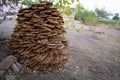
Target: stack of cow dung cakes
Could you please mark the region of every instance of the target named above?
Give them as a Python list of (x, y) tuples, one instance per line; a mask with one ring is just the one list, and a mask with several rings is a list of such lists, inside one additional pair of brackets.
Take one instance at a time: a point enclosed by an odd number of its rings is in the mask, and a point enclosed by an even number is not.
[(11, 39), (8, 45), (8, 48), (11, 54), (15, 55), (18, 59), (18, 61), (25, 64), (29, 72), (34, 72), (38, 73), (41, 72), (45, 72), (50, 73), (48, 72), (53, 72), (60, 69), (60, 68), (64, 67), (68, 60), (68, 43), (65, 38), (64, 34), (65, 30), (63, 27), (64, 22), (63, 19), (60, 14), (57, 10), (56, 8), (53, 8), (53, 4), (50, 2), (45, 2), (45, 1), (39, 4), (34, 4), (30, 6), (32, 7), (21, 9), (20, 9), (18, 13), (17, 24), (11, 37)]

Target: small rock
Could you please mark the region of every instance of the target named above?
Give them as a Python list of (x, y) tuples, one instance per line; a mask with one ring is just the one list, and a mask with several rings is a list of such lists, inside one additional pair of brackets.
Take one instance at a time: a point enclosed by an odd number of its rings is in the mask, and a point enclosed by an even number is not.
[(17, 61), (17, 58), (12, 55), (11, 55), (7, 57), (0, 63), (0, 70), (5, 70), (9, 69), (9, 68), (13, 63)]
[(11, 67), (14, 72), (17, 73), (21, 70), (20, 69), (14, 62)]
[(22, 66), (20, 63), (16, 62), (15, 63), (21, 70)]
[(80, 68), (78, 67), (80, 66), (76, 66), (76, 69)]
[(0, 77), (2, 77), (6, 71), (4, 70), (0, 70)]
[(118, 28), (117, 26), (116, 30), (120, 30), (119, 26)]
[(15, 80), (15, 76), (13, 75), (7, 75), (6, 77), (5, 75), (5, 80)]
[(64, 69), (63, 72), (67, 72), (68, 71)]
[(96, 34), (106, 34), (103, 32), (97, 31)]

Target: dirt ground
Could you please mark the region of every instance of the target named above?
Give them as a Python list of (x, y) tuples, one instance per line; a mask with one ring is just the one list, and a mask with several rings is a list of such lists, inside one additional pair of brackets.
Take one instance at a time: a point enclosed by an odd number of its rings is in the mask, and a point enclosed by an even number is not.
[[(21, 74), (20, 75), (19, 77), (23, 80), (120, 80), (120, 30), (115, 29), (111, 28), (101, 27), (87, 26), (82, 24), (78, 22), (76, 22), (76, 25), (78, 28), (82, 26), (83, 27), (84, 27), (82, 31), (81, 32), (77, 32), (72, 28), (66, 31), (68, 32), (66, 36), (66, 37), (69, 42), (69, 59), (68, 66), (63, 70), (61, 70), (57, 72), (49, 74), (33, 74), (25, 73), (25, 72)], [(0, 43), (0, 60), (2, 60), (8, 53), (6, 46), (6, 42), (2, 42), (6, 39), (4, 37)], [(13, 30), (13, 26), (10, 26), (11, 23), (8, 25), (8, 23), (3, 23), (5, 24), (0, 25), (0, 28), (4, 25), (8, 27), (7, 30), (9, 27), (12, 28), (8, 30), (11, 30), (9, 34), (8, 33), (4, 34), (9, 36), (9, 38), (12, 30)], [(13, 22), (14, 24), (16, 23), (14, 22)], [(2, 33), (1, 36), (3, 36)]]

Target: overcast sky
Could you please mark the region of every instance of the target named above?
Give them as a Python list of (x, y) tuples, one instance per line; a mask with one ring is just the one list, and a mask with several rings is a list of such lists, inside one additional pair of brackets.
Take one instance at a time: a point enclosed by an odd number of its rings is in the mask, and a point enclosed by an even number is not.
[(118, 12), (120, 15), (120, 0), (80, 0), (81, 3), (86, 9), (93, 10), (96, 8), (104, 8), (104, 6), (106, 10), (110, 12), (114, 13)]

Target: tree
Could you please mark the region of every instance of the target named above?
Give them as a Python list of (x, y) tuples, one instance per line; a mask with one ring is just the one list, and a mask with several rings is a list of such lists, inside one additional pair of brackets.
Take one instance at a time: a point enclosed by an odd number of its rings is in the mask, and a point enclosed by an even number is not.
[(81, 19), (84, 23), (95, 24), (97, 24), (98, 20), (98, 19), (95, 14), (95, 12), (86, 10), (82, 13)]
[(77, 20), (81, 20), (82, 14), (85, 10), (85, 8), (79, 3), (78, 5), (77, 3), (76, 10), (76, 11), (74, 19)]
[(112, 19), (115, 20), (117, 20), (117, 22), (120, 18), (119, 17), (119, 13), (115, 13), (115, 14)]
[(83, 22), (84, 23), (96, 24), (98, 21), (97, 16), (96, 18), (95, 12), (86, 10), (83, 6), (80, 5), (82, 4), (78, 4), (76, 8), (75, 20), (79, 20)]
[(106, 12), (105, 8), (99, 9), (100, 8), (96, 8), (95, 11), (98, 18), (98, 19), (103, 18), (108, 18), (109, 15), (108, 12)]
[[(0, 0), (0, 23), (2, 23), (6, 18), (9, 14), (15, 15), (13, 14), (16, 12), (11, 12), (11, 10), (15, 10), (16, 8), (17, 6), (18, 8), (19, 1), (22, 1), (20, 0)], [(5, 10), (4, 12), (4, 7), (9, 8), (7, 12)]]
[(53, 2), (55, 8), (58, 8), (61, 14), (64, 15), (68, 15), (72, 14), (72, 12), (71, 5), (75, 3), (75, 2), (79, 2), (81, 0), (23, 0), (22, 3), (24, 5), (28, 7), (35, 3), (41, 3), (42, 1), (46, 1)]
[[(3, 10), (4, 8), (3, 9), (4, 6), (8, 7), (9, 5), (10, 9), (6, 12), (8, 12), (12, 9), (17, 9), (15, 8), (19, 5), (17, 4), (21, 4), (21, 3), (18, 3), (22, 1), (22, 4), (23, 5), (27, 7), (30, 7), (32, 4), (37, 3), (41, 3), (42, 1), (46, 1), (53, 2), (54, 3), (54, 7), (57, 8), (59, 8), (60, 13), (63, 15), (70, 15), (72, 13), (72, 9), (71, 9), (70, 5), (74, 4), (74, 2), (79, 2), (79, 0), (4, 0), (0, 0), (0, 16), (1, 14), (0, 19), (0, 23), (1, 23), (6, 19), (7, 13)], [(17, 6), (12, 6), (15, 5)]]

